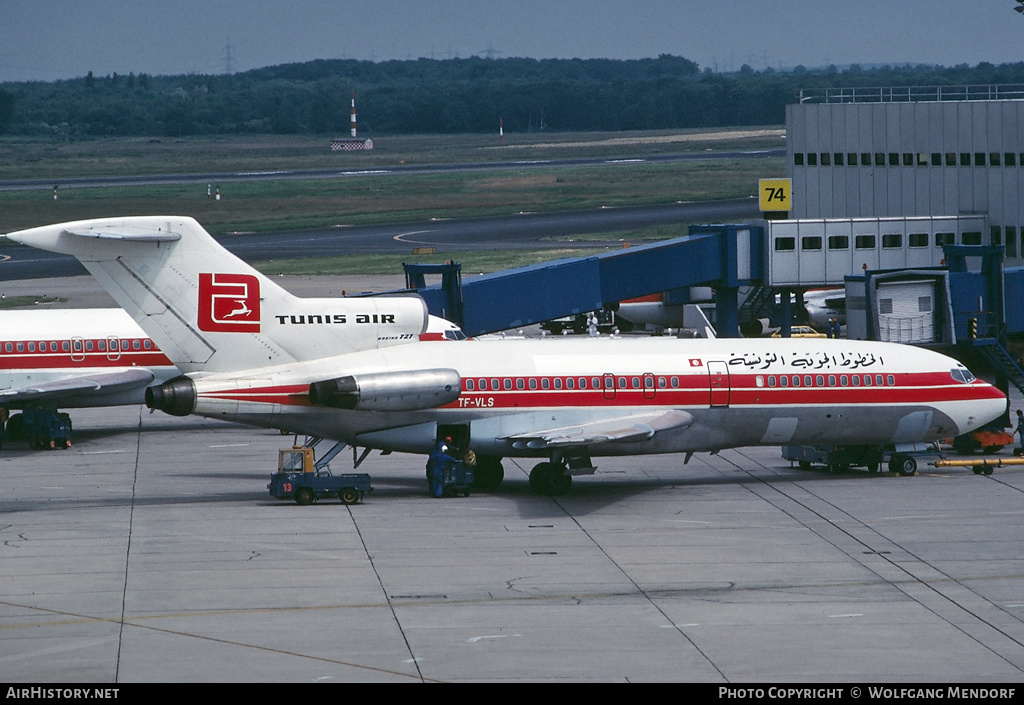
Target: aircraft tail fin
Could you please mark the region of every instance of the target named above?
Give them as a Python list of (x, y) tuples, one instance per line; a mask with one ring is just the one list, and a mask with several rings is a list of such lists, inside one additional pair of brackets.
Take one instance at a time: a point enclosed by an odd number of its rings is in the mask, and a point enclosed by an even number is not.
[(41, 227), (9, 234), (10, 239), (47, 250), (74, 255), (162, 349), (182, 372), (206, 371), (225, 372), (296, 362), (415, 340), (427, 328), (428, 314), (423, 300), (416, 296), (325, 299), (298, 299), (221, 246), (197, 221), (188, 217), (148, 216), (89, 220)]

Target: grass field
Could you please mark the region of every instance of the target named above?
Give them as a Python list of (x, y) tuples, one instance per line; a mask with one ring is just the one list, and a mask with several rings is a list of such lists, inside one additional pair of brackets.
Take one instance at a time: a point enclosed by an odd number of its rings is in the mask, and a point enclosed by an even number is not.
[[(628, 163), (590, 167), (511, 169), (431, 175), (390, 174), (321, 179), (222, 183), (220, 200), (207, 199), (206, 184), (186, 185), (61, 189), (55, 202), (52, 189), (0, 192), (0, 232), (71, 220), (122, 215), (171, 214), (193, 216), (213, 234), (287, 230), (344, 225), (411, 221), (745, 197), (755, 195), (759, 178), (776, 178), (786, 174), (783, 158), (733, 160), (713, 159), (662, 164)], [(12, 139), (0, 140), (0, 179), (46, 179), (55, 183), (73, 176), (117, 176), (158, 173), (255, 172), (295, 169), (334, 168), (378, 169), (398, 164), (467, 163), (585, 157), (622, 157), (687, 152), (708, 153), (739, 149), (776, 149), (783, 145), (780, 128), (632, 133), (541, 134), (508, 137), (500, 146), (495, 136), (401, 136), (376, 138), (373, 152), (329, 153), (326, 138), (249, 136), (146, 140), (115, 139), (65, 143)], [(660, 239), (684, 234), (676, 228), (601, 235), (611, 241)], [(481, 272), (509, 266), (507, 253), (490, 259), (465, 254), (478, 263), (469, 268)], [(526, 263), (569, 255), (543, 250), (525, 255)], [(370, 258), (364, 264), (369, 270), (381, 265)], [(313, 273), (296, 263), (291, 272)], [(452, 257), (454, 253), (439, 253), (430, 261)]]

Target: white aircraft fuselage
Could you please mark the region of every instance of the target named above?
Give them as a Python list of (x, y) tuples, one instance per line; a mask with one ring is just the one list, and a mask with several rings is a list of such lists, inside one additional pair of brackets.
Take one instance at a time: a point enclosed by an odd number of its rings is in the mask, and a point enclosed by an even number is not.
[(751, 445), (903, 445), (956, 436), (980, 427), (1004, 413), (1007, 399), (953, 359), (933, 351), (887, 343), (815, 339), (616, 339), (423, 340), (430, 320), (419, 298), (297, 299), (225, 250), (191, 218), (163, 216), (81, 221), (13, 233), (11, 239), (77, 257), (185, 374), (146, 390), (147, 406), (180, 415), (195, 414), (334, 439), (367, 448), (423, 453), (430, 450), (442, 429), (461, 428), (460, 441), (493, 471), (499, 457), (548, 457), (531, 472), (531, 485), (539, 492), (558, 493), (567, 490), (570, 471), (588, 469), (591, 456), (704, 451)]

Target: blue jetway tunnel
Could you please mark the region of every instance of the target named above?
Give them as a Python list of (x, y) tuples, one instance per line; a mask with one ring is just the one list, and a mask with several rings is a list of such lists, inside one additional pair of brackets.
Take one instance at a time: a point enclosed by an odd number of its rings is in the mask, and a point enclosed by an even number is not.
[[(715, 292), (719, 337), (739, 337), (738, 288), (760, 283), (763, 271), (763, 228), (755, 225), (712, 225), (691, 227), (686, 237), (579, 258), (570, 258), (463, 279), (460, 264), (405, 264), (407, 286), (422, 295), (431, 313), (457, 322), (466, 334), (471, 336), (518, 327), (595, 310), (609, 304), (642, 296), (669, 292), (670, 303), (688, 303), (689, 286), (711, 286)], [(442, 274), (442, 283), (426, 287), (426, 274)]]

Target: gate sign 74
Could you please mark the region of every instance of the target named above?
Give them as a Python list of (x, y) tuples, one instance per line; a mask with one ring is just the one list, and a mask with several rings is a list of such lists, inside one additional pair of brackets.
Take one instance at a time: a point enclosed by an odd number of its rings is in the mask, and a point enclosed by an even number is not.
[(760, 211), (788, 211), (792, 209), (792, 202), (791, 179), (760, 179), (759, 197)]

